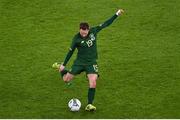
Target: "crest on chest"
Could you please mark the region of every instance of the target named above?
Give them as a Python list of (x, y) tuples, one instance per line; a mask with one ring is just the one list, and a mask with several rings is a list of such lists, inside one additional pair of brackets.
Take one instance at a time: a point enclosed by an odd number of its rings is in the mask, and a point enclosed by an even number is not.
[(93, 42), (95, 40), (95, 36), (92, 32), (89, 36), (89, 37)]

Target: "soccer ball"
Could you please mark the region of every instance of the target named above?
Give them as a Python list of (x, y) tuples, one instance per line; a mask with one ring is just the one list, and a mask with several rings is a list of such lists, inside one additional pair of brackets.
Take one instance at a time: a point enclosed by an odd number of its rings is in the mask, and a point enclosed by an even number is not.
[(75, 111), (79, 111), (81, 106), (81, 103), (78, 99), (74, 98), (70, 100), (68, 104), (68, 107), (71, 109), (69, 110), (74, 112)]

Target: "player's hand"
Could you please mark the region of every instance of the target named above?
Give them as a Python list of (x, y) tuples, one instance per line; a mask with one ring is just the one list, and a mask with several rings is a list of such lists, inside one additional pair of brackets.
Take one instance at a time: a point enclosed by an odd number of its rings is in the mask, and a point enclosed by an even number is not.
[(124, 10), (123, 9), (119, 9), (116, 13), (116, 15), (120, 16), (120, 15), (124, 13)]
[(65, 66), (61, 64), (59, 68), (59, 70), (60, 72), (64, 70), (65, 68)]

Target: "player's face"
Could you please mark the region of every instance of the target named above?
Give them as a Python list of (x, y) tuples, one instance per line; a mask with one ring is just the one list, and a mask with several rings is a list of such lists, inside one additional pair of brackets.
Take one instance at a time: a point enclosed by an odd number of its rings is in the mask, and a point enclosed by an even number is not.
[(89, 33), (89, 29), (83, 30), (84, 29), (80, 29), (80, 34), (83, 38), (87, 37), (88, 33)]

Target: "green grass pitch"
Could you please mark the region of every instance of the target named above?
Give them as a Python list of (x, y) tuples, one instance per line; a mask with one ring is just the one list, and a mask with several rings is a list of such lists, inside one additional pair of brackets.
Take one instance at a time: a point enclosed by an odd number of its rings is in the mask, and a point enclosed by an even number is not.
[[(180, 0), (84, 0), (0, 0), (0, 118), (180, 118), (180, 8)], [(99, 33), (98, 38), (98, 47), (99, 59), (98, 59), (100, 78), (97, 82), (97, 89), (94, 103), (98, 111), (91, 113), (84, 111), (87, 99), (88, 82), (84, 73), (76, 77), (71, 87), (67, 88), (62, 80), (59, 79), (59, 74), (50, 67), (55, 61), (63, 61), (71, 42), (73, 35), (78, 32), (79, 24), (82, 21), (86, 21), (92, 25), (97, 25), (103, 22), (114, 14), (119, 7), (125, 9), (125, 14), (119, 18), (109, 27)], [(80, 111), (75, 113), (69, 111), (67, 105), (68, 101), (74, 97), (79, 98), (82, 103), (82, 107)], [(75, 53), (67, 67), (70, 68), (75, 57)]]

